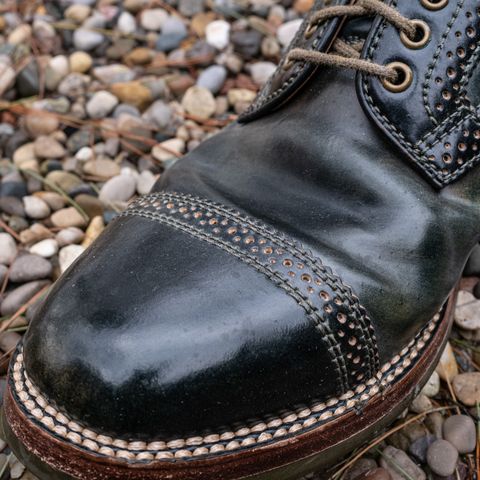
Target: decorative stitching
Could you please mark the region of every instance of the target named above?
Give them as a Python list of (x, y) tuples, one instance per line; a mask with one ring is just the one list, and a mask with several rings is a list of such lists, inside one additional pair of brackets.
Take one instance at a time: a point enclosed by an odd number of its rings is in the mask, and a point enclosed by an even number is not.
[(361, 408), (409, 371), (418, 355), (423, 351), (437, 328), (441, 317), (440, 312), (428, 323), (403, 350), (380, 368), (371, 379), (339, 397), (334, 397), (323, 403), (315, 402), (311, 406), (266, 417), (264, 421), (249, 425), (245, 425), (235, 430), (169, 441), (156, 440), (149, 442), (134, 440), (115, 439), (89, 429), (74, 421), (51, 405), (49, 401), (29, 379), (24, 367), (23, 346), (19, 347), (14, 357), (12, 370), (9, 380), (14, 398), (30, 419), (47, 432), (57, 438), (90, 453), (117, 460), (138, 463), (148, 463), (154, 461), (174, 461), (180, 459), (184, 461), (222, 454), (226, 454), (243, 449), (276, 442), (312, 429), (329, 422), (354, 409)]
[[(259, 227), (260, 223), (249, 221), (238, 213), (223, 211), (217, 206), (215, 212), (206, 202), (194, 201), (182, 195), (164, 192), (139, 199), (123, 215), (136, 215), (166, 223), (223, 249), (249, 264), (265, 275), (296, 300), (316, 326), (327, 346), (339, 375), (340, 391), (348, 390), (350, 382), (360, 381), (364, 375), (371, 376), (378, 366), (378, 358), (373, 329), (364, 309), (360, 307), (358, 300), (345, 285), (342, 289), (340, 280), (324, 267), (318, 259), (307, 258), (298, 248), (294, 249), (282, 241), (283, 238), (270, 227)], [(329, 319), (334, 322), (334, 331), (329, 323)], [(345, 358), (349, 362), (348, 369)]]
[(429, 104), (428, 103), (428, 97), (431, 86), (431, 79), (434, 71), (444, 47), (447, 40), (452, 27), (459, 15), (465, 1), (466, 0), (459, 0), (457, 3), (457, 7), (455, 11), (447, 25), (447, 29), (442, 36), (442, 39), (437, 48), (435, 54), (425, 77), (423, 92), (424, 105), (427, 112), (428, 116), (434, 125), (438, 125), (438, 120), (434, 116)]

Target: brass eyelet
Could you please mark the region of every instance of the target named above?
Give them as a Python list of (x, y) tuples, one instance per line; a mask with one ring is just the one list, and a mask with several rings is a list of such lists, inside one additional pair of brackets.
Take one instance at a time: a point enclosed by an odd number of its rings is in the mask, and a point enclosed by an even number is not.
[(428, 24), (421, 20), (412, 20), (412, 23), (415, 25), (417, 34), (420, 34), (420, 38), (418, 40), (417, 38), (413, 39), (408, 36), (408, 34), (403, 31), (400, 33), (400, 37), (403, 43), (407, 48), (412, 49), (418, 49), (422, 48), (427, 45), (431, 38), (431, 30)]
[(450, 0), (421, 0), (421, 3), (426, 9), (434, 11), (442, 9), (448, 5), (449, 1)]
[(319, 25), (310, 23), (307, 27), (304, 33), (304, 36), (307, 40), (311, 38), (315, 33), (317, 30), (318, 26)]
[(403, 92), (409, 88), (413, 81), (413, 72), (411, 68), (406, 64), (402, 62), (393, 62), (385, 66), (393, 69), (397, 71), (398, 75), (397, 80), (390, 80), (384, 77), (381, 81), (384, 87), (389, 91), (393, 93), (399, 93)]

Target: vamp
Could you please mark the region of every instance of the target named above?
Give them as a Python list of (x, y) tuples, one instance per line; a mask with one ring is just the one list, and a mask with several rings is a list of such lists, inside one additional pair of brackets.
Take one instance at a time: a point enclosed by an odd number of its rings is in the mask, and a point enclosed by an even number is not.
[(240, 212), (210, 201), (176, 193), (163, 192), (141, 198), (111, 224), (106, 233), (59, 281), (39, 312), (26, 338), (23, 354), (25, 380), (40, 393), (49, 407), (85, 428), (117, 439), (147, 441), (187, 438), (237, 429), (245, 425), (278, 417), (289, 410), (335, 399), (373, 378), (379, 366), (374, 332), (367, 314), (352, 291), (319, 257), (288, 236)]

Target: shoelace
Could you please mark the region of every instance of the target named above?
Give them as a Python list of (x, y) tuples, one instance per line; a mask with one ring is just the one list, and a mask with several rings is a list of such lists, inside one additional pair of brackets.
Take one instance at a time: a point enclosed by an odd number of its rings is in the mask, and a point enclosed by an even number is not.
[[(302, 61), (321, 65), (352, 69), (376, 76), (394, 82), (398, 79), (400, 73), (398, 67), (391, 65), (382, 65), (362, 59), (358, 50), (344, 41), (337, 38), (333, 45), (334, 53), (326, 53), (297, 48), (292, 49), (288, 54), (284, 66), (285, 70), (291, 68), (295, 62)], [(314, 13), (311, 18), (305, 32), (305, 38), (310, 38), (324, 21), (337, 17), (360, 17), (376, 14), (381, 16), (400, 30), (403, 38), (415, 42), (421, 22), (409, 19), (402, 15), (393, 7), (386, 5), (380, 0), (359, 0), (355, 5), (327, 7)]]

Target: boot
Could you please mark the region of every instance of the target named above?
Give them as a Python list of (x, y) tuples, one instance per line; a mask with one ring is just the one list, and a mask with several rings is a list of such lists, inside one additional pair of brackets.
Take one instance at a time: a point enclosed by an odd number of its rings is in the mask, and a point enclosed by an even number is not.
[(457, 285), (480, 230), (480, 120), (477, 113), (480, 100), (480, 11), (477, 0), (359, 0), (316, 4), (276, 72), (246, 115), (173, 166), (146, 197), (137, 199), (54, 285), (12, 361), (4, 408), (4, 429), (15, 453), (41, 479), (162, 479), (185, 480), (292, 479), (329, 466), (394, 420), (430, 375), (448, 337)]

